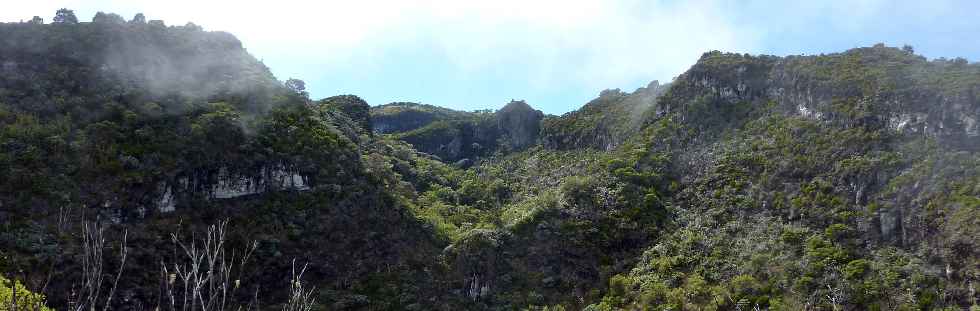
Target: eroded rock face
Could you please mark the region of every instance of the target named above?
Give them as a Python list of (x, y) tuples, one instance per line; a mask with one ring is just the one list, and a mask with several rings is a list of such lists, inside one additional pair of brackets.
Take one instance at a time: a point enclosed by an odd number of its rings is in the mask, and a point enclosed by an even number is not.
[[(935, 76), (951, 70), (939, 61), (930, 62), (921, 57), (883, 46), (852, 50), (819, 58), (823, 63), (817, 62), (817, 57), (803, 56), (785, 57), (740, 55), (740, 54), (706, 53), (698, 63), (678, 79), (679, 86), (672, 88), (670, 97), (689, 99), (707, 95), (719, 106), (748, 103), (753, 107), (763, 107), (771, 104), (771, 111), (815, 120), (845, 124), (849, 126), (868, 126), (885, 128), (903, 134), (920, 134), (935, 138), (946, 145), (961, 148), (976, 148), (976, 141), (980, 136), (980, 102), (975, 95), (979, 90), (976, 85), (951, 86), (925, 82), (916, 74), (927, 69), (936, 71)], [(887, 66), (879, 63), (883, 58), (893, 62), (904, 61), (903, 65), (889, 67), (887, 74), (851, 77), (825, 74), (826, 70), (860, 70), (861, 66)], [(664, 108), (669, 111), (680, 109), (692, 103), (672, 99)], [(841, 69), (849, 66), (855, 69)]]
[(512, 101), (496, 112), (495, 116), (499, 130), (507, 137), (509, 148), (517, 150), (525, 148), (536, 143), (540, 129), (543, 113), (530, 107), (525, 101)]
[(486, 110), (470, 112), (458, 111), (427, 105), (408, 103), (394, 103), (372, 108), (372, 120), (376, 132), (392, 134), (397, 138), (410, 144), (419, 151), (436, 156), (450, 164), (463, 159), (476, 159), (498, 151), (507, 152), (521, 150), (537, 143), (543, 117), (543, 112), (534, 109), (523, 101), (512, 101), (496, 112)]
[(173, 191), (173, 188), (162, 184), (157, 187), (162, 193), (158, 199), (156, 200), (154, 205), (157, 210), (162, 213), (173, 212), (176, 208), (176, 198)]
[(900, 210), (895, 209), (893, 210), (884, 210), (879, 212), (879, 219), (880, 227), (879, 229), (881, 242), (894, 244), (900, 244), (902, 241), (901, 233), (902, 215)]
[(430, 105), (406, 102), (397, 102), (370, 108), (370, 114), (373, 130), (378, 133), (386, 134), (407, 132), (425, 127), (435, 122), (468, 119), (472, 117), (475, 113), (454, 110)]
[(292, 172), (280, 167), (270, 167), (262, 170), (261, 176), (257, 177), (235, 176), (222, 169), (215, 182), (209, 185), (196, 185), (187, 178), (181, 178), (173, 183), (162, 183), (157, 186), (157, 193), (152, 205), (160, 213), (174, 212), (181, 201), (191, 198), (201, 197), (211, 200), (229, 199), (275, 191), (306, 191), (312, 189), (305, 178), (296, 172)]
[[(420, 111), (410, 110), (405, 110), (396, 114), (375, 116), (373, 125), (374, 131), (385, 134), (392, 133), (405, 132), (423, 127), (437, 120), (434, 115)], [(395, 108), (389, 108), (393, 110)]]

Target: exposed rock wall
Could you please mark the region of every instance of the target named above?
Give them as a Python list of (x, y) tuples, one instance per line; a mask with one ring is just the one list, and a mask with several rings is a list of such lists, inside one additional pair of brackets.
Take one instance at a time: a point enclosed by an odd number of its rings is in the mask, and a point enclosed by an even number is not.
[[(513, 101), (491, 115), (488, 111), (470, 112), (447, 111), (443, 108), (435, 109), (423, 105), (411, 104), (388, 105), (382, 108), (377, 108), (373, 114), (376, 131), (383, 133), (394, 132), (395, 137), (409, 143), (418, 150), (438, 157), (449, 164), (466, 159), (473, 159), (499, 152), (510, 152), (524, 149), (537, 143), (541, 126), (541, 122), (544, 116), (542, 112), (534, 109), (523, 101)], [(399, 129), (410, 128), (420, 124), (426, 125), (406, 131), (399, 131)], [(422, 119), (411, 119), (416, 116)]]
[[(930, 83), (933, 78), (918, 71), (936, 70), (938, 75), (950, 65), (928, 62), (923, 58), (913, 55), (892, 55), (904, 52), (891, 48), (877, 46), (853, 50), (820, 58), (824, 63), (828, 59), (839, 63), (831, 64), (817, 63), (817, 57), (797, 56), (785, 58), (734, 54), (708, 53), (690, 70), (679, 78), (679, 85), (671, 89), (670, 98), (693, 98), (706, 95), (712, 96), (716, 105), (729, 105), (748, 102), (759, 108), (772, 102), (775, 112), (802, 116), (806, 118), (844, 124), (850, 126), (885, 126), (897, 132), (921, 134), (936, 138), (946, 144), (963, 148), (975, 148), (980, 137), (980, 102), (976, 95), (980, 90), (979, 85), (967, 85), (952, 89), (945, 85)], [(891, 66), (888, 72), (849, 77), (845, 73), (825, 74), (825, 67), (846, 66), (860, 67), (865, 66)], [(665, 110), (683, 109), (689, 102), (678, 100), (667, 100)], [(881, 65), (875, 62), (902, 57), (906, 58), (905, 63)], [(833, 68), (840, 72), (846, 68)]]
[(507, 148), (515, 150), (520, 150), (536, 143), (539, 133), (543, 116), (542, 112), (534, 109), (523, 101), (512, 101), (496, 112), (495, 117), (498, 129), (506, 138)]
[(208, 200), (215, 200), (228, 199), (277, 191), (303, 191), (310, 190), (311, 186), (306, 179), (297, 172), (293, 172), (279, 166), (271, 166), (262, 169), (258, 176), (244, 176), (231, 174), (225, 169), (220, 170), (213, 182), (207, 183), (196, 182), (186, 177), (179, 178), (171, 183), (164, 182), (158, 184), (152, 205), (158, 212), (172, 212), (181, 204), (193, 198), (204, 198)]

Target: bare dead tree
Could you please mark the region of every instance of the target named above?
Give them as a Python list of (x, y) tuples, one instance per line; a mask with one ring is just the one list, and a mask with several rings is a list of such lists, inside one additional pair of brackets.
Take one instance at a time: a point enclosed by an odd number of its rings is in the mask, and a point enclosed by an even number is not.
[(119, 265), (109, 291), (104, 297), (102, 290), (104, 283), (105, 272), (103, 267), (105, 259), (103, 253), (106, 241), (104, 235), (105, 227), (86, 222), (83, 226), (82, 235), (82, 280), (79, 286), (79, 292), (70, 299), (69, 309), (77, 311), (93, 311), (98, 309), (98, 304), (102, 301), (102, 310), (109, 310), (111, 303), (124, 269), (127, 258), (127, 247), (128, 231), (124, 231), (123, 239), (120, 244)]
[(847, 299), (847, 283), (841, 276), (841, 267), (835, 265), (831, 269), (830, 273), (824, 275), (828, 284), (826, 285), (827, 291), (825, 298), (830, 302), (831, 306), (834, 311), (843, 310), (845, 304)]
[[(226, 235), (227, 221), (209, 227), (204, 237), (199, 241), (193, 237), (189, 243), (182, 242), (177, 232), (170, 235), (175, 247), (175, 255), (179, 260), (171, 264), (161, 263), (161, 276), (163, 280), (163, 297), (170, 304), (167, 306), (158, 306), (159, 309), (200, 311), (229, 310), (229, 297), (233, 297), (240, 288), (240, 277), (246, 264), (257, 247), (255, 242), (239, 255), (235, 252), (228, 253), (226, 249)], [(246, 310), (258, 307), (250, 304)], [(238, 306), (239, 311), (244, 307)]]
[(977, 305), (976, 292), (976, 290), (972, 281), (968, 281), (968, 287), (969, 295), (971, 302), (972, 305)]
[[(161, 288), (154, 310), (189, 311), (259, 310), (259, 287), (255, 286), (253, 296), (246, 305), (230, 306), (238, 291), (243, 289), (241, 279), (246, 265), (257, 248), (257, 243), (253, 242), (241, 252), (227, 251), (226, 220), (208, 228), (203, 238), (199, 240), (193, 237), (187, 243), (181, 239), (178, 232), (170, 234), (174, 246), (175, 261), (169, 264), (161, 260), (160, 268)], [(83, 311), (110, 310), (128, 259), (128, 230), (123, 232), (118, 255), (118, 267), (113, 276), (105, 269), (107, 261), (105, 227), (94, 222), (83, 222), (81, 238), (81, 280), (73, 284), (67, 299), (69, 311)], [(308, 266), (297, 269), (294, 259), (289, 295), (283, 311), (310, 311), (315, 304), (314, 289), (306, 289), (301, 280)], [(29, 305), (30, 297), (22, 298), (17, 289), (17, 278), (9, 280), (13, 295), (9, 305), (0, 306), (16, 310), (45, 310), (43, 299), (38, 299)], [(59, 216), (59, 229), (67, 229), (70, 211), (63, 210)], [(50, 274), (41, 289), (46, 288), (50, 278)], [(136, 309), (143, 309), (142, 304)]]
[(292, 263), (292, 278), (290, 282), (290, 292), (288, 301), (282, 308), (283, 311), (310, 311), (315, 304), (315, 298), (312, 297), (315, 289), (305, 290), (301, 279), (306, 270), (307, 266), (305, 263), (297, 275), (295, 258)]
[(826, 295), (826, 297), (831, 304), (833, 311), (842, 310), (843, 298), (843, 289), (839, 287), (833, 287), (830, 285), (826, 285), (828, 292)]
[(120, 248), (120, 265), (117, 271), (115, 278), (113, 279), (112, 286), (106, 299), (103, 309), (105, 311), (109, 310), (110, 304), (113, 298), (115, 293), (125, 265), (128, 253), (126, 244), (128, 239), (128, 230), (124, 230), (123, 235), (123, 239)]

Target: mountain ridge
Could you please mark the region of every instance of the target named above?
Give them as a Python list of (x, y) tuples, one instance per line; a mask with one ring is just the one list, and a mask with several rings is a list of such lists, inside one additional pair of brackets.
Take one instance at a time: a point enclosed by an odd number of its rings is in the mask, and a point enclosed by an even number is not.
[[(228, 303), (246, 307), (261, 293), (265, 310), (287, 305), (291, 284), (316, 285), (317, 309), (346, 310), (410, 309), (417, 310), (560, 310), (870, 309), (976, 308), (975, 284), (980, 281), (980, 190), (977, 119), (980, 114), (980, 65), (959, 60), (927, 60), (907, 49), (875, 46), (826, 55), (782, 57), (710, 52), (668, 85), (654, 82), (631, 93), (607, 89), (577, 111), (548, 117), (524, 101), (513, 101), (496, 111), (463, 112), (422, 104), (396, 103), (372, 107), (354, 94), (310, 100), (301, 81), (280, 82), (229, 34), (204, 32), (197, 26), (167, 27), (160, 22), (123, 21), (104, 14), (97, 23), (0, 23), (0, 67), (8, 74), (0, 76), (0, 181), (0, 272), (45, 295), (48, 306), (64, 308), (79, 300), (65, 293), (88, 283), (106, 291), (119, 285), (117, 299), (96, 298), (88, 307), (178, 309), (182, 303), (168, 303), (190, 278), (168, 272), (194, 263), (178, 251), (181, 244), (199, 243), (219, 226), (229, 254), (254, 251), (235, 277), (201, 293), (229, 292)], [(89, 282), (85, 254), (95, 248), (108, 254), (98, 262), (119, 271), (119, 282)], [(93, 246), (79, 235), (103, 230), (110, 243)], [(303, 279), (288, 278), (295, 264), (306, 264)], [(114, 260), (128, 251), (129, 261)]]

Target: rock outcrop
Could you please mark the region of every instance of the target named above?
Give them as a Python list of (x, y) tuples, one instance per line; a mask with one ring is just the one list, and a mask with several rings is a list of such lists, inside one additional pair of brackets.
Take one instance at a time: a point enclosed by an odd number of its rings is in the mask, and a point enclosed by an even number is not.
[(506, 152), (522, 150), (537, 143), (544, 113), (534, 109), (523, 101), (512, 101), (493, 114), (488, 111), (468, 112), (457, 111), (425, 105), (400, 103), (373, 108), (372, 114), (375, 130), (380, 133), (389, 133), (402, 140), (411, 144), (418, 150), (438, 157), (450, 164), (463, 159), (476, 159), (499, 151)]
[(523, 101), (512, 101), (496, 112), (495, 117), (498, 129), (503, 135), (507, 144), (507, 148), (514, 150), (518, 150), (523, 149), (537, 142), (543, 116), (542, 112), (533, 108)]
[(449, 121), (465, 119), (469, 119), (473, 117), (474, 113), (454, 110), (430, 105), (406, 102), (397, 102), (370, 108), (370, 114), (375, 132), (383, 134), (399, 133), (406, 132), (422, 128), (438, 121)]
[[(900, 133), (926, 135), (937, 139), (944, 144), (961, 148), (975, 148), (980, 137), (980, 125), (977, 121), (980, 116), (980, 86), (976, 83), (959, 85), (935, 83), (935, 80), (949, 74), (974, 74), (971, 65), (941, 60), (931, 61), (899, 49), (878, 45), (873, 47), (853, 49), (843, 53), (820, 56), (792, 56), (784, 58), (769, 56), (753, 56), (712, 52), (704, 54), (699, 62), (679, 78), (684, 82), (670, 90), (664, 111), (675, 111), (679, 109), (699, 109), (691, 101), (675, 99), (699, 97), (709, 101), (703, 103), (719, 107), (749, 104), (748, 109), (761, 109), (772, 102), (771, 111), (850, 126), (887, 127)], [(885, 70), (867, 70), (873, 67)], [(688, 113), (681, 116), (698, 116)]]
[(296, 172), (291, 172), (281, 167), (271, 166), (260, 170), (259, 176), (242, 176), (231, 174), (225, 169), (220, 170), (215, 181), (205, 184), (193, 181), (189, 178), (183, 177), (169, 183), (165, 182), (158, 184), (151, 206), (159, 212), (165, 213), (174, 211), (178, 206), (196, 198), (203, 198), (207, 200), (215, 200), (230, 199), (276, 191), (305, 191), (311, 189), (308, 180)]

